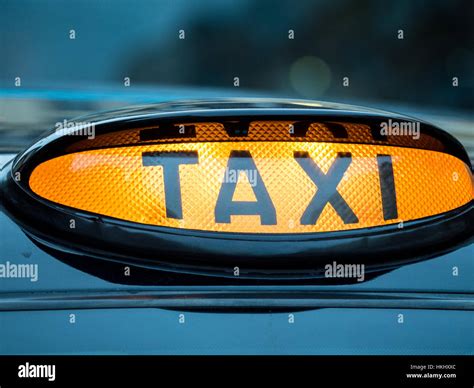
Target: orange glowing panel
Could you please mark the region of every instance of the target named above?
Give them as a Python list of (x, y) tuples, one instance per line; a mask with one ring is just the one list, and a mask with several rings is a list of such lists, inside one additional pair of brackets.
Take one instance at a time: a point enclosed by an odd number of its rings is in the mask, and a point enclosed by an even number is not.
[(322, 142), (259, 141), (245, 142), (228, 141), (172, 144), (137, 145), (84, 151), (68, 154), (43, 162), (34, 169), (29, 180), (32, 191), (44, 199), (76, 209), (137, 223), (176, 228), (220, 232), (251, 233), (306, 233), (347, 230), (379, 226), (431, 216), (449, 211), (464, 205), (473, 199), (473, 182), (470, 170), (462, 161), (451, 155), (434, 151), (389, 146)]

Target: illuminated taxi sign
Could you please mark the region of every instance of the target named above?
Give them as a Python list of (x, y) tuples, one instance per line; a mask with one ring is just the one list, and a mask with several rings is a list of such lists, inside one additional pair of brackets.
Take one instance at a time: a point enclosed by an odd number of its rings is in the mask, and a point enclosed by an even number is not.
[(388, 146), (319, 142), (195, 142), (175, 144), (160, 144), (107, 148), (66, 154), (43, 162), (33, 170), (29, 182), (32, 191), (47, 200), (76, 209), (137, 223), (176, 228), (218, 232), (253, 233), (306, 233), (339, 231), (379, 226), (419, 219), (450, 211), (466, 204), (473, 199), (471, 175), (467, 166), (454, 156), (434, 151)]
[[(265, 102), (195, 103), (184, 102), (173, 110), (170, 105), (134, 108), (92, 117), (94, 136), (74, 136), (55, 132), (37, 142), (0, 171), (0, 204), (11, 218), (18, 223), (33, 241), (60, 259), (73, 254), (75, 263), (89, 257), (198, 275), (234, 276), (228, 269), (240, 267), (239, 281), (246, 277), (302, 278), (323, 276), (321, 264), (334, 261), (364, 263), (373, 272), (402, 263), (432, 257), (469, 243), (474, 237), (474, 207), (471, 162), (462, 145), (446, 132), (423, 122), (406, 128), (416, 129), (410, 137), (394, 131), (393, 123), (408, 120), (402, 116), (337, 106), (315, 108), (314, 104)], [(391, 130), (381, 131), (389, 119)]]

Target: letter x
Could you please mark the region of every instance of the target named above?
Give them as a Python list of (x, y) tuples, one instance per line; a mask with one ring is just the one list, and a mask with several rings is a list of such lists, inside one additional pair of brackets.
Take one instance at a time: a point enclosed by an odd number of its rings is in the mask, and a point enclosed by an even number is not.
[(336, 159), (325, 175), (310, 157), (308, 152), (294, 152), (294, 157), (298, 163), (317, 187), (318, 189), (301, 218), (301, 225), (315, 225), (327, 203), (330, 203), (346, 225), (360, 222), (357, 217), (344, 199), (337, 190), (337, 188), (345, 172), (351, 163), (352, 157), (350, 153), (339, 153)]

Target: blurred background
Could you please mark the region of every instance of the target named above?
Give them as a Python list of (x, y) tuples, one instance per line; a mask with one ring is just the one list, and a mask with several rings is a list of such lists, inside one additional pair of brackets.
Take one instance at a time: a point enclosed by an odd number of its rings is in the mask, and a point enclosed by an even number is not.
[(86, 113), (132, 104), (188, 98), (246, 96), (305, 98), (352, 103), (392, 110), (432, 121), (459, 137), (473, 156), (474, 150), (474, 78), (472, 70), (474, 61), (474, 4), (472, 0), (428, 1), (330, 0), (326, 1), (262, 0), (113, 0), (90, 1), (86, 0), (0, 0), (0, 149), (19, 150), (40, 131), (50, 128), (58, 121)]

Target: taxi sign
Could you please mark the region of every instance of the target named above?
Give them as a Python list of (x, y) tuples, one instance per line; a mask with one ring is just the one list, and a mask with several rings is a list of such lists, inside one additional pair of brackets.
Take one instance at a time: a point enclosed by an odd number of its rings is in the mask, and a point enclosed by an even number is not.
[(429, 124), (399, 115), (357, 107), (303, 102), (264, 100), (207, 101), (130, 108), (93, 116), (87, 129), (66, 125), (66, 131), (55, 131), (35, 143), (0, 172), (2, 206), (35, 242), (62, 257), (71, 254), (191, 273), (239, 267), (243, 277), (268, 277), (320, 276), (317, 266), (337, 258), (338, 262), (362, 263), (373, 268), (383, 269), (402, 262), (420, 260), (471, 243), (474, 233), (474, 202), (472, 168), (468, 155), (460, 143), (446, 132)]
[(176, 228), (221, 232), (250, 233), (307, 233), (337, 231), (378, 226), (427, 217), (453, 210), (471, 201), (473, 193), (470, 171), (462, 161), (450, 155), (434, 151), (361, 144), (293, 142), (230, 142), (163, 144), (99, 149), (68, 154), (45, 161), (36, 167), (30, 176), (29, 185), (34, 193), (50, 201), (70, 207), (131, 222)]

